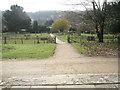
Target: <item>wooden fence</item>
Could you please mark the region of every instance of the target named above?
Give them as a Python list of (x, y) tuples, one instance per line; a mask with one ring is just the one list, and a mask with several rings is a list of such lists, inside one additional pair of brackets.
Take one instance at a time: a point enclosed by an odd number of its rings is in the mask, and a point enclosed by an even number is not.
[(47, 43), (56, 43), (56, 37), (38, 37), (40, 36), (32, 37), (22, 37), (8, 36), (3, 36), (2, 39), (2, 43), (5, 44), (34, 44)]
[[(99, 39), (95, 36), (68, 36), (67, 39), (68, 43), (79, 43), (92, 42), (97, 42), (98, 40)], [(104, 41), (107, 42), (119, 41), (118, 40), (118, 38), (116, 37), (104, 37)]]

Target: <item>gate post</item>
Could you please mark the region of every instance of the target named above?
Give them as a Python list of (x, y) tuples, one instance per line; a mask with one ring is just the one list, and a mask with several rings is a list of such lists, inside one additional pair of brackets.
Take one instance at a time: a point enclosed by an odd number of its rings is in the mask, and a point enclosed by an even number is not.
[(4, 37), (4, 44), (7, 44), (7, 40), (6, 42), (7, 38), (8, 37)]
[(23, 39), (21, 37), (21, 42), (23, 45)]
[(54, 38), (55, 44), (56, 42), (56, 35)]
[(67, 42), (70, 43), (70, 37), (68, 35), (67, 40)]
[(39, 37), (37, 36), (36, 35), (37, 39), (37, 44), (41, 43), (39, 41)]

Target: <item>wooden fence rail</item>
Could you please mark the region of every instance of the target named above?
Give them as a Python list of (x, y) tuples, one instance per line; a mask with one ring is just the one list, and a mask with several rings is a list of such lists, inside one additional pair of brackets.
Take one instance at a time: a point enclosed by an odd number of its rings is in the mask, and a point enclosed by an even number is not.
[[(99, 39), (95, 36), (68, 36), (67, 38), (67, 42), (70, 43), (76, 43), (89, 42), (94, 42), (98, 40)], [(104, 37), (105, 41), (105, 42), (118, 41), (118, 38), (114, 37)]]
[(31, 37), (27, 38), (23, 37), (13, 37), (7, 36), (3, 36), (2, 39), (2, 43), (5, 44), (33, 44), (46, 43), (56, 43), (56, 37), (37, 37), (39, 36), (35, 37)]

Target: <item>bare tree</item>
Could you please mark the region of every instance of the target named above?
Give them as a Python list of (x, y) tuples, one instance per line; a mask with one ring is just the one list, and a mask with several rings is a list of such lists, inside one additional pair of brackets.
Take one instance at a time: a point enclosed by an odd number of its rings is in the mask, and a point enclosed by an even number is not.
[(105, 26), (106, 14), (106, 8), (107, 0), (105, 0), (103, 3), (102, 7), (99, 2), (98, 4), (94, 1), (92, 1), (93, 6), (94, 18), (93, 19), (95, 23), (95, 27), (96, 31), (99, 41), (99, 42), (103, 42), (104, 26)]
[(91, 17), (94, 23), (95, 23), (95, 27), (98, 39), (99, 39), (99, 42), (103, 42), (104, 27), (105, 26), (106, 14), (106, 10), (107, 0), (103, 0), (105, 1), (101, 4), (100, 0), (97, 1), (93, 0), (88, 0), (84, 1), (78, 1), (77, 3), (69, 4), (71, 3), (65, 5), (71, 5), (78, 6), (76, 5), (85, 6), (83, 7), (87, 10), (86, 11), (92, 10), (91, 7), (92, 5), (93, 9), (93, 15)]

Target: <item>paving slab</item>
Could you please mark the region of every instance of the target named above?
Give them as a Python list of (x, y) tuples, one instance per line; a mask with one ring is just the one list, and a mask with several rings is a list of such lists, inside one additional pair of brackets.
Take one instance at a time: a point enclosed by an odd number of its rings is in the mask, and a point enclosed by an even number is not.
[(13, 86), (9, 89), (12, 90), (30, 90), (30, 86)]
[(1, 90), (5, 87), (2, 86), (0, 86), (0, 90)]
[(41, 90), (39, 89), (46, 90), (56, 90), (56, 86), (31, 86), (31, 89), (29, 90)]
[(118, 88), (113, 84), (105, 84), (103, 85), (95, 85), (96, 88)]
[(2, 90), (11, 90), (9, 89), (13, 86), (10, 85), (8, 85), (6, 86), (2, 85), (1, 88), (2, 86)]
[(66, 86), (57, 86), (57, 89), (59, 90), (59, 88), (95, 88), (95, 86), (93, 85), (67, 85), (69, 86), (64, 85)]

